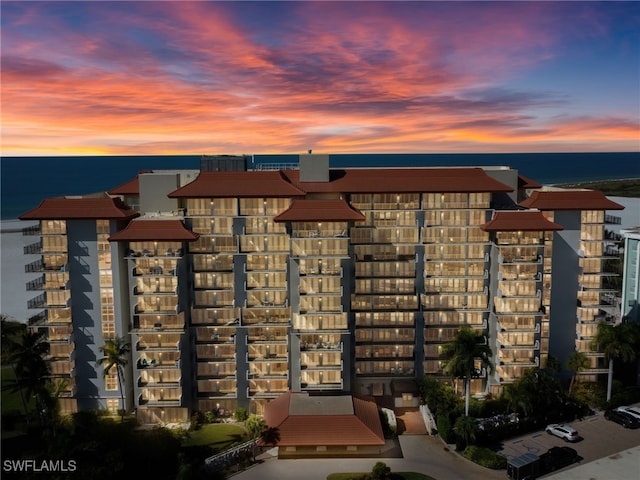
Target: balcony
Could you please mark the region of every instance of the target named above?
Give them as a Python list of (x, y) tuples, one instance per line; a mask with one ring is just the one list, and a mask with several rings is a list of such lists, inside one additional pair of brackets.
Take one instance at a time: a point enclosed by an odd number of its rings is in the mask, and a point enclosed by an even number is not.
[(525, 254), (507, 253), (501, 252), (498, 258), (499, 264), (542, 264), (542, 255), (536, 254)]
[(180, 242), (131, 242), (130, 247), (131, 247), (125, 254), (125, 258), (154, 257), (182, 257), (184, 252), (181, 246)]
[(147, 331), (151, 332), (156, 331), (184, 331), (185, 327), (184, 314), (182, 311), (179, 315), (139, 315), (134, 317), (134, 330), (143, 333)]
[(304, 390), (343, 390), (343, 383), (341, 379), (339, 382), (327, 382), (323, 381), (318, 383), (302, 383), (300, 387)]
[(252, 363), (250, 366), (250, 370), (247, 375), (247, 379), (274, 379), (279, 380), (288, 378), (287, 362), (275, 363), (259, 364)]
[(46, 262), (41, 259), (25, 265), (25, 273), (52, 272), (63, 272), (68, 271), (68, 266), (66, 262), (66, 256), (64, 261), (56, 262)]
[(48, 294), (46, 292), (28, 301), (27, 305), (28, 309), (58, 308), (64, 309), (69, 308), (71, 303), (70, 292), (64, 291), (62, 295), (58, 295), (53, 292), (55, 294)]
[(161, 264), (159, 265), (138, 265), (132, 269), (132, 275), (135, 277), (173, 277), (177, 275), (177, 266), (174, 264)]
[(140, 302), (134, 305), (134, 315), (147, 314), (176, 315), (182, 312), (179, 311), (179, 305), (176, 303), (166, 304), (158, 303), (154, 305), (152, 304), (147, 304), (143, 302)]
[(199, 360), (205, 360), (217, 362), (236, 361), (236, 352), (235, 345), (196, 345), (196, 355)]
[(159, 369), (147, 370), (142, 370), (140, 375), (138, 376), (137, 383), (139, 387), (158, 388), (179, 388), (181, 385), (181, 376), (179, 370), (165, 370), (158, 368)]
[(300, 348), (301, 351), (318, 352), (343, 352), (343, 343), (341, 342), (331, 343), (333, 342), (319, 341), (308, 341), (304, 339), (301, 339)]
[(237, 394), (237, 383), (235, 379), (215, 380), (204, 379), (204, 380), (197, 380), (197, 388), (199, 397), (209, 397), (218, 398), (231, 397), (235, 398)]
[[(531, 339), (531, 341), (526, 343), (514, 343), (514, 341), (509, 338), (508, 334), (498, 334), (498, 344), (502, 354), (502, 350), (506, 351), (517, 350), (534, 350), (539, 351), (540, 347), (539, 344), (539, 340), (535, 340)], [(533, 337), (533, 334), (530, 335)]]
[(267, 348), (258, 350), (252, 349), (247, 353), (246, 360), (249, 362), (259, 362), (288, 361), (288, 353), (286, 350), (282, 350), (270, 349), (268, 345)]
[(235, 327), (231, 327), (227, 328), (223, 327), (196, 327), (196, 344), (203, 344), (230, 345), (235, 344)]
[(209, 362), (205, 362), (197, 361), (197, 377), (199, 380), (214, 379), (231, 379), (235, 380), (237, 374), (235, 360), (232, 361), (228, 360), (227, 361)]
[(22, 229), (22, 235), (25, 236), (40, 236), (41, 234), (41, 226), (39, 223), (34, 225), (26, 227)]
[(277, 308), (253, 307), (255, 308), (242, 308), (242, 326), (268, 326), (276, 324), (284, 326), (288, 326), (291, 321), (291, 315), (289, 309)]
[(42, 241), (40, 241), (27, 245), (23, 248), (23, 252), (25, 255), (29, 255), (42, 254), (43, 250), (43, 246)]
[(535, 355), (535, 356), (522, 357), (510, 356), (508, 357), (500, 355), (499, 366), (507, 366), (530, 367), (535, 367), (539, 366), (539, 356)]
[(356, 363), (356, 375), (361, 376), (374, 376), (383, 377), (406, 376), (413, 376), (415, 373), (413, 362), (405, 361), (399, 361), (395, 362), (391, 361), (357, 360)]
[(138, 405), (143, 406), (157, 406), (161, 407), (178, 406), (182, 406), (182, 389), (170, 388), (168, 389), (159, 389), (159, 391), (148, 391), (142, 394), (138, 398)]
[(249, 382), (249, 395), (252, 397), (272, 398), (288, 391), (288, 380), (273, 380), (269, 379), (265, 380), (261, 379), (251, 379)]
[(171, 334), (158, 334), (157, 336), (152, 334), (142, 334), (136, 344), (136, 351), (180, 351), (180, 335), (173, 333)]
[(136, 364), (136, 369), (149, 369), (180, 370), (182, 366), (182, 363), (180, 359), (180, 352), (175, 352), (165, 351), (161, 352), (142, 349), (142, 352), (137, 359)]

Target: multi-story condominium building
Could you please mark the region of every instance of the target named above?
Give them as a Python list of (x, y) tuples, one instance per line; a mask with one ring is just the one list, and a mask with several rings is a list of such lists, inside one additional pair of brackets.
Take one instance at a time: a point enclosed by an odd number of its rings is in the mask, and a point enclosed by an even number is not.
[[(27, 288), (46, 290), (29, 305), (36, 310), (31, 324), (47, 328), (53, 373), (69, 380), (63, 411), (81, 408), (135, 409), (140, 420), (149, 423), (184, 421), (193, 410), (229, 412), (241, 405), (261, 414), (268, 401), (288, 391), (392, 395), (395, 385), (429, 374), (444, 379), (442, 349), (465, 324), (484, 334), (493, 352), (494, 370), (478, 370), (471, 384), (474, 394), (497, 393), (502, 385), (518, 378), (526, 368), (544, 365), (549, 354), (564, 362), (572, 350), (583, 350), (592, 357), (591, 377), (605, 372), (602, 357), (587, 346), (601, 317), (603, 262), (604, 211), (621, 208), (599, 192), (545, 188), (508, 167), (330, 169), (328, 155), (301, 155), (299, 166), (268, 170), (246, 170), (246, 159), (229, 156), (203, 162), (201, 171), (149, 171), (99, 197), (49, 199), (20, 218), (41, 220), (43, 261), (27, 268), (43, 270), (43, 281)], [(103, 376), (96, 363), (105, 339), (124, 335), (132, 347), (124, 385), (125, 405), (121, 405), (115, 375)]]
[(639, 303), (640, 299), (640, 226), (634, 228), (621, 231), (624, 239), (624, 250), (625, 254), (624, 258), (622, 291), (621, 314), (626, 321), (633, 322), (640, 322), (640, 307)]

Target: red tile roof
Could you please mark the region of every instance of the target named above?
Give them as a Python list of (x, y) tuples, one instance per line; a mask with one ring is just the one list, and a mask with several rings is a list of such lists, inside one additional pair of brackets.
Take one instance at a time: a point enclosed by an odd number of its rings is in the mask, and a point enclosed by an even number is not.
[(273, 218), (275, 222), (294, 221), (364, 221), (365, 217), (362, 213), (354, 209), (345, 201), (341, 199), (296, 199), (289, 208)]
[[(383, 445), (385, 441), (380, 422), (377, 406), (372, 399), (365, 398), (351, 397), (353, 402), (353, 414), (320, 414), (316, 415), (302, 414), (291, 414), (290, 407), (292, 396), (297, 395), (308, 396), (308, 393), (288, 392), (266, 404), (264, 417), (268, 427), (278, 428), (280, 438), (278, 446), (348, 446), (371, 445)], [(321, 402), (331, 402), (331, 397), (318, 396), (313, 398)]]
[(522, 175), (518, 175), (518, 187), (524, 189), (530, 189), (541, 188), (544, 186), (543, 185), (529, 178)]
[(344, 193), (411, 193), (432, 192), (436, 193), (475, 192), (512, 192), (512, 188), (492, 178), (481, 168), (370, 168), (334, 169), (330, 170), (330, 182), (299, 182), (300, 170), (287, 170), (282, 172), (294, 184), (309, 193), (323, 192)]
[(530, 197), (520, 203), (521, 206), (528, 208), (533, 208), (541, 210), (621, 210), (625, 207), (610, 200), (601, 191), (593, 190), (568, 190), (538, 191), (534, 191)]
[(37, 207), (19, 216), (20, 220), (57, 219), (131, 219), (140, 215), (139, 213), (130, 208), (117, 198), (112, 198), (106, 195), (98, 197), (93, 196), (89, 197), (60, 197), (44, 199)]
[(115, 187), (107, 192), (111, 195), (139, 195), (139, 175), (145, 173), (151, 173), (153, 170), (143, 170), (138, 173), (138, 175), (132, 179), (119, 186)]
[(497, 211), (489, 222), (481, 226), (482, 230), (491, 232), (500, 231), (546, 231), (563, 230), (562, 226), (550, 221), (539, 211)]
[(171, 198), (218, 198), (241, 197), (297, 197), (304, 196), (305, 192), (295, 187), (278, 171), (223, 171), (221, 172), (201, 172), (194, 181), (176, 190), (168, 195)]
[(169, 194), (170, 198), (253, 197), (301, 197), (308, 193), (382, 193), (457, 192), (512, 192), (512, 188), (492, 178), (481, 168), (373, 168), (331, 169), (329, 182), (300, 182), (300, 170), (266, 171), (201, 172), (194, 181)]
[(193, 241), (197, 239), (199, 235), (187, 229), (181, 220), (175, 219), (146, 219), (140, 218), (132, 221), (123, 229), (113, 235), (108, 239), (111, 241)]

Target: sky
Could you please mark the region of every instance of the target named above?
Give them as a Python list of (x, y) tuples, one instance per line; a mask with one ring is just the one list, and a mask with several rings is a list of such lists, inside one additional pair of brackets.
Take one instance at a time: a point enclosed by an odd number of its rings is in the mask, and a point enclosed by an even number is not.
[(222, 154), (313, 153), (458, 153), (640, 151), (640, 2), (457, 2), (331, 2), (97, 1), (1, 1), (1, 154), (5, 156)]

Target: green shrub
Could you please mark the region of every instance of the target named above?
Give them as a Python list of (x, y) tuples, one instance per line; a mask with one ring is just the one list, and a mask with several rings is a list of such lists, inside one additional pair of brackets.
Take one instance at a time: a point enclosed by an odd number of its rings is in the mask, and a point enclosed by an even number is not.
[(204, 423), (204, 414), (200, 411), (194, 411), (190, 419), (190, 429), (193, 430), (197, 430), (201, 428)]
[(383, 462), (377, 462), (372, 469), (371, 476), (372, 480), (384, 480), (390, 475), (391, 469)]
[(234, 412), (234, 419), (240, 422), (246, 421), (248, 419), (249, 415), (249, 414), (248, 410), (244, 407), (237, 407)]
[(484, 467), (494, 469), (506, 469), (507, 463), (507, 459), (490, 449), (484, 447), (480, 447), (473, 445), (469, 445), (463, 452), (464, 457)]
[(438, 432), (441, 438), (447, 443), (452, 443), (455, 441), (455, 437), (449, 416), (444, 414), (438, 415), (436, 420)]
[(209, 410), (205, 412), (204, 416), (206, 423), (215, 423), (217, 419), (216, 413), (214, 411), (210, 410)]

